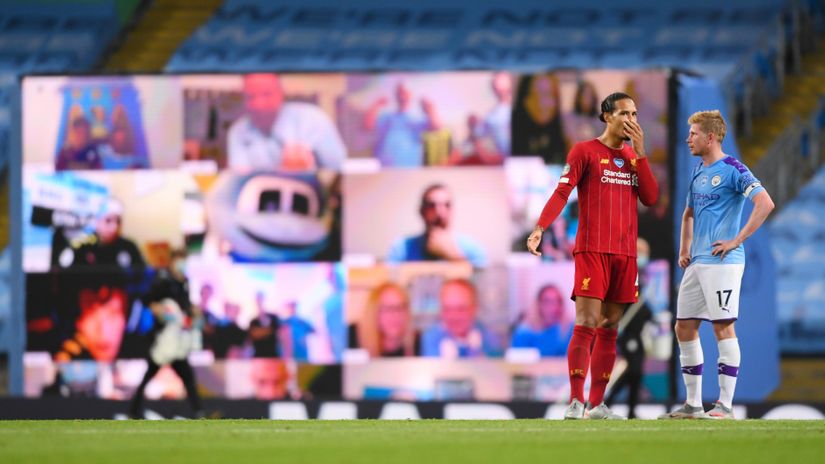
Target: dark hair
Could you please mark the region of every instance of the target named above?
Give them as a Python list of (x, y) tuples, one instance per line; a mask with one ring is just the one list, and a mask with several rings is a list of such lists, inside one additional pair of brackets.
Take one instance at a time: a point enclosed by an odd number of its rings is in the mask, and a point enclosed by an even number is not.
[(75, 128), (76, 127), (90, 127), (90, 123), (86, 117), (84, 116), (81, 116), (74, 118), (71, 123), (71, 127)]
[[(518, 83), (511, 115), (511, 134), (512, 142), (511, 153), (519, 155), (541, 156), (546, 164), (565, 164), (567, 146), (561, 113), (558, 77), (552, 74), (523, 75), (518, 81)], [(530, 94), (534, 81), (542, 76), (546, 76), (551, 84), (550, 93), (556, 101), (556, 115), (543, 124), (535, 121), (527, 109), (526, 100)]]
[(436, 190), (445, 189), (443, 190), (448, 190), (446, 184), (440, 183), (433, 183), (426, 187), (421, 196), (421, 203), (420, 207), (423, 208), (427, 198), (430, 193)]
[[(597, 93), (595, 88), (592, 83), (584, 80), (579, 80), (577, 83), (577, 87), (574, 102), (574, 111), (576, 114), (588, 116), (595, 116), (599, 113), (596, 105), (597, 99)], [(581, 103), (581, 99), (584, 94), (586, 89), (591, 89), (591, 97), (584, 105)]]
[(555, 284), (549, 283), (540, 287), (536, 295), (536, 298), (539, 299), (544, 292), (550, 290), (555, 291), (559, 300), (559, 303), (563, 305), (563, 296), (561, 291)]
[(632, 100), (631, 96), (625, 93), (621, 92), (616, 92), (609, 95), (602, 101), (601, 106), (601, 112), (599, 116), (599, 121), (605, 122), (604, 113), (611, 113), (614, 111), (616, 102), (621, 100), (628, 99)]

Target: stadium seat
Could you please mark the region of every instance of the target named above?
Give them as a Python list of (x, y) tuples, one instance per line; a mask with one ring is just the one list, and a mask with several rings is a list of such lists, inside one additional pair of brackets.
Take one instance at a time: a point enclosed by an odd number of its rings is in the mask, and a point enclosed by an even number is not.
[(822, 308), (825, 304), (825, 268), (822, 264), (825, 260), (825, 168), (821, 168), (811, 180), (785, 208), (773, 218), (769, 226), (772, 237), (773, 254), (777, 262), (779, 271), (777, 277), (777, 291), (780, 307), (795, 311), (808, 311), (803, 308)]
[(59, 22), (60, 18), (54, 15), (39, 13), (41, 14), (20, 14), (11, 16), (6, 19), (3, 32), (19, 32), (17, 31), (33, 32), (41, 34), (47, 34), (53, 30)]
[(5, 72), (13, 72), (19, 70), (26, 62), (28, 58), (27, 54), (3, 51), (0, 51), (0, 71)]
[[(634, 0), (606, 8), (597, 8), (596, 3), (566, 1), (550, 3), (523, 1), (525, 13), (505, 15), (491, 23), (491, 34), (517, 29), (521, 31), (534, 31), (531, 39), (539, 37), (543, 45), (557, 50), (568, 49), (560, 65), (567, 66), (591, 62), (586, 55), (577, 54), (582, 51), (595, 53), (597, 62), (617, 48), (631, 55), (608, 59), (604, 66), (616, 63), (624, 67), (642, 67), (650, 64), (649, 54), (639, 55), (635, 52), (650, 47), (684, 47), (686, 40), (708, 46), (709, 57), (703, 59), (715, 61), (736, 61), (744, 56), (770, 28), (772, 34), (785, 3), (777, 0), (739, 1), (725, 3), (702, 1), (690, 7), (675, 7), (644, 0)], [(209, 50), (208, 55), (217, 59), (208, 65), (215, 70), (235, 70), (242, 60), (245, 69), (268, 69), (285, 65), (276, 60), (265, 60), (267, 46), (272, 46), (274, 35), (285, 30), (302, 30), (302, 23), (294, 21), (303, 11), (287, 0), (228, 0), (199, 31), (192, 35), (170, 60), (166, 70), (177, 72), (205, 70), (201, 51)], [(467, 5), (456, 0), (418, 2), (415, 7), (379, 11), (384, 22), (398, 17), (397, 30), (416, 30), (415, 24), (402, 18), (414, 18), (417, 12), (428, 7), (452, 7), (462, 13), (453, 28), (457, 39), (481, 28), (479, 19), (507, 10), (508, 3), (502, 0), (485, 3), (486, 9), (465, 9)], [(350, 11), (345, 19), (337, 20), (338, 6), (334, 1), (314, 0), (299, 8), (324, 8), (335, 23), (335, 30), (345, 33), (363, 26), (348, 17), (357, 17), (358, 10)], [(653, 61), (656, 65), (684, 67), (686, 63), (679, 53), (668, 54), (658, 51)], [(371, 12), (370, 7), (383, 6), (378, 2), (366, 2), (358, 6), (361, 12)], [(462, 47), (461, 40), (455, 40), (442, 47), (445, 54), (449, 54), (449, 47)], [(546, 64), (537, 55), (527, 55), (533, 65)], [(362, 66), (375, 70), (375, 60), (364, 60)], [(500, 44), (491, 43), (491, 48), (507, 48), (507, 39)], [(216, 55), (215, 50), (225, 50), (224, 56)], [(336, 69), (331, 58), (329, 70)], [(240, 56), (238, 50), (250, 51)], [(347, 62), (357, 65), (358, 60)], [(710, 50), (722, 46), (720, 51)]]
[(48, 40), (48, 36), (39, 34), (34, 32), (24, 31), (0, 32), (0, 51), (36, 53)]
[[(57, 72), (69, 69), (79, 68), (89, 66), (93, 64), (89, 62), (81, 63), (77, 55), (70, 51), (49, 51), (38, 54), (32, 61), (30, 67), (31, 71), (36, 72)], [(87, 61), (90, 58), (86, 57)]]
[(110, 42), (120, 29), (115, 10), (115, 0), (92, 2), (55, 2), (46, 8), (36, 3), (13, 0), (5, 3), (0, 14), (0, 69), (22, 73), (35, 72), (81, 71), (95, 65)]

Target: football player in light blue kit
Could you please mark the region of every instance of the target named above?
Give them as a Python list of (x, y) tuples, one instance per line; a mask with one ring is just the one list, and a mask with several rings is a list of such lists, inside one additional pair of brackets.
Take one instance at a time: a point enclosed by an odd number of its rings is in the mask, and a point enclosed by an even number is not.
[[(743, 242), (760, 227), (774, 207), (769, 194), (744, 164), (722, 152), (721, 143), (726, 133), (726, 123), (718, 110), (694, 113), (689, 119), (690, 129), (687, 142), (693, 155), (702, 159), (692, 171), (685, 210), (682, 218), (679, 264), (685, 271), (679, 289), (675, 330), (679, 344), (681, 369), (686, 387), (686, 403), (678, 409), (659, 418), (667, 419), (711, 418), (718, 419), (733, 419), (732, 402), (740, 361), (740, 351), (733, 324), (738, 317), (740, 290), (745, 263)], [(719, 348), (718, 369), (720, 396), (713, 409), (705, 413), (702, 406), (701, 379), (704, 359), (698, 333), (701, 321), (711, 321)], [(747, 198), (754, 203), (754, 208), (745, 225), (740, 228), (743, 205)]]

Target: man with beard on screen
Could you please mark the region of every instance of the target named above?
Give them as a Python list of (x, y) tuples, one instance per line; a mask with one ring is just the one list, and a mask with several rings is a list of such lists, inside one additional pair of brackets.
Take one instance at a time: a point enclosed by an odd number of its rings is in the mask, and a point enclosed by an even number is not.
[(487, 261), (486, 255), (479, 245), (469, 238), (461, 235), (455, 234), (451, 228), (453, 205), (453, 195), (446, 185), (438, 183), (427, 186), (422, 195), (419, 212), (426, 228), (422, 234), (397, 240), (392, 246), (387, 256), (387, 260), (391, 262), (439, 260), (456, 261), (468, 261), (476, 267), (482, 267), (486, 265)]

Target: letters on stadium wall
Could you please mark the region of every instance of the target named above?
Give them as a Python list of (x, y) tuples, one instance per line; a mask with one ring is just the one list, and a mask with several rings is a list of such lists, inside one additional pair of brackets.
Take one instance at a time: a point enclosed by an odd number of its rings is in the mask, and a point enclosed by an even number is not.
[[(466, 420), (561, 419), (565, 405), (534, 402), (487, 403), (451, 402), (439, 402), (321, 401), (282, 401), (270, 402), (254, 400), (206, 400), (207, 418), (294, 420), (320, 419), (325, 420), (374, 419), (406, 420), (431, 419)], [(79, 398), (70, 402), (57, 398), (24, 399), (10, 398), (0, 398), (0, 420), (11, 419), (126, 419), (127, 402)], [(734, 406), (737, 417), (751, 419), (791, 419), (800, 420), (825, 419), (825, 404), (779, 403), (755, 403)], [(188, 417), (189, 413), (185, 402), (169, 401), (157, 401), (147, 404), (146, 419), (176, 419)], [(666, 404), (642, 404), (637, 407), (636, 413), (640, 419), (654, 419), (666, 410)], [(614, 410), (623, 415), (626, 410), (625, 405), (615, 405)]]

